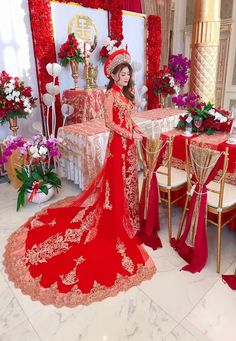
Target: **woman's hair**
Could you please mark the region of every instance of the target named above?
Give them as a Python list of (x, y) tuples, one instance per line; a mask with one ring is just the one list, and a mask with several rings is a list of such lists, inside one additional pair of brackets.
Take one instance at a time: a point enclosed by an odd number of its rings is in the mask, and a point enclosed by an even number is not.
[[(134, 85), (134, 83), (132, 79), (133, 70), (130, 64), (126, 62), (124, 62), (116, 66), (112, 72), (114, 74), (120, 73), (125, 67), (128, 67), (130, 73), (130, 77), (129, 81), (127, 85), (123, 87), (123, 92), (126, 98), (134, 102), (135, 98), (134, 94), (131, 91)], [(107, 88), (107, 90), (111, 88), (114, 83), (114, 81), (112, 77), (110, 77), (109, 82)]]

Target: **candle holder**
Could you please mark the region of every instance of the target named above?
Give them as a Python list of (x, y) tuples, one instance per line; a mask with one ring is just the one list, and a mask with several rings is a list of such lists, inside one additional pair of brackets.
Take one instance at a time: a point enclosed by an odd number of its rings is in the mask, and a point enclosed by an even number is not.
[(79, 88), (78, 83), (79, 74), (78, 69), (78, 62), (74, 60), (71, 60), (70, 63), (72, 74), (72, 76), (74, 80), (74, 88), (75, 90)]

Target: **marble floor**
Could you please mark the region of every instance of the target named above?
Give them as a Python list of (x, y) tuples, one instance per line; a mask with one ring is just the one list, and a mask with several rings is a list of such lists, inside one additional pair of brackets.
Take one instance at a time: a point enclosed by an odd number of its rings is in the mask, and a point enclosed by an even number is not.
[[(2, 255), (7, 238), (15, 230), (29, 217), (39, 209), (38, 204), (29, 204), (23, 209), (16, 213), (16, 192), (8, 183), (0, 184), (0, 251), (1, 255), (0, 264), (0, 341), (130, 341), (144, 341), (155, 340), (172, 341), (176, 340), (185, 341), (236, 341), (235, 321), (236, 317), (236, 292), (229, 289), (222, 281), (220, 275), (216, 273), (215, 266), (216, 240), (216, 230), (212, 227), (208, 228), (209, 251), (209, 257), (206, 267), (198, 274), (179, 271), (184, 263), (168, 244), (167, 235), (167, 223), (166, 208), (161, 208), (161, 229), (160, 236), (163, 242), (163, 248), (156, 251), (148, 250), (157, 267), (157, 273), (151, 280), (118, 295), (98, 303), (94, 303), (87, 307), (81, 306), (72, 309), (66, 308), (58, 309), (52, 306), (44, 306), (39, 302), (33, 302), (29, 297), (24, 295), (9, 282), (3, 268), (2, 261)], [(222, 273), (232, 273), (236, 266), (236, 234), (225, 228), (223, 234)], [(53, 200), (57, 200), (69, 195), (77, 194), (79, 190), (77, 186), (70, 182), (65, 181), (62, 191)], [(179, 221), (181, 212), (179, 208), (175, 208), (173, 213), (174, 217), (174, 231)]]

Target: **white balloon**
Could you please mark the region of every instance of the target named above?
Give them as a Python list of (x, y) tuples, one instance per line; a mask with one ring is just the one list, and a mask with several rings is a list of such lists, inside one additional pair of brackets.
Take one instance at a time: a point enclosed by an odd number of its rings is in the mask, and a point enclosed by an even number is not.
[(44, 104), (48, 107), (50, 107), (52, 105), (54, 98), (53, 96), (48, 93), (47, 93), (42, 96)]
[(61, 107), (61, 111), (63, 116), (66, 117), (71, 116), (69, 115), (73, 114), (74, 110), (74, 107), (70, 105), (65, 103), (65, 105), (64, 103)]
[(46, 85), (46, 89), (50, 95), (51, 94), (53, 96), (57, 95), (60, 91), (60, 89), (58, 85), (53, 85), (52, 81), (51, 83), (47, 83)]
[(148, 89), (144, 84), (141, 89), (141, 95), (144, 95), (148, 90)]
[(46, 65), (46, 69), (49, 74), (50, 75), (54, 77), (58, 77), (60, 75), (61, 71), (61, 66), (57, 63), (49, 63)]

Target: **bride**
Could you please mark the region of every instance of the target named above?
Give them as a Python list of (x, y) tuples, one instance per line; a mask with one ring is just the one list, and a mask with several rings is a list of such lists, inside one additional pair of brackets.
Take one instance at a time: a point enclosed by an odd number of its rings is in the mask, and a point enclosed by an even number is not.
[(142, 138), (142, 134), (132, 120), (131, 114), (134, 109), (134, 96), (131, 91), (132, 85), (132, 69), (130, 65), (130, 54), (124, 50), (118, 50), (109, 56), (104, 66), (105, 75), (110, 79), (105, 101), (105, 123), (110, 129), (110, 133), (104, 165), (99, 173), (87, 189), (76, 197), (71, 197), (55, 203), (37, 213), (12, 234), (7, 243), (4, 258), (5, 269), (10, 279), (25, 294), (30, 295), (33, 300), (38, 300), (45, 304), (52, 304), (58, 307), (66, 306), (71, 307), (81, 304), (86, 305), (116, 294), (139, 284), (144, 280), (150, 279), (156, 271), (155, 265), (135, 236), (139, 228), (139, 216), (137, 166), (137, 158), (135, 140)]

